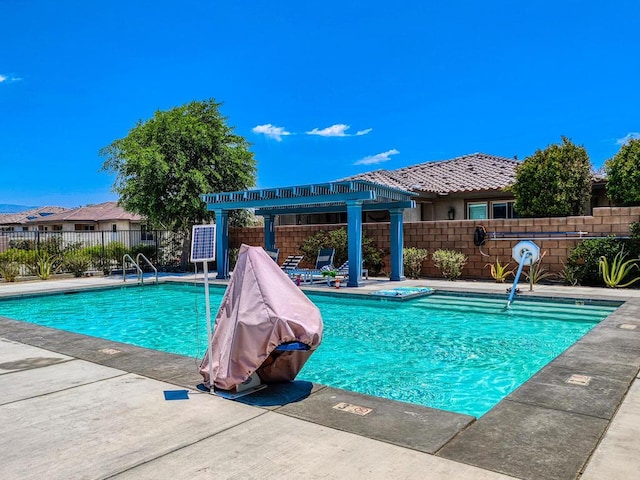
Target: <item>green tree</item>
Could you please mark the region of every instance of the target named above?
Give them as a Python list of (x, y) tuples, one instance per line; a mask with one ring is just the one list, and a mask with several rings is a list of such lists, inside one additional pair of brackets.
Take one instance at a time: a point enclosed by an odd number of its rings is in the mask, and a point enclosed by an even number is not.
[(615, 156), (605, 162), (605, 169), (607, 180), (607, 196), (615, 205), (622, 206), (629, 206), (640, 205), (640, 139), (632, 139), (627, 144), (623, 145)]
[[(113, 190), (120, 196), (119, 203), (128, 211), (142, 215), (156, 226), (185, 232), (182, 260), (186, 267), (192, 225), (212, 220), (213, 213), (207, 210), (199, 194), (241, 190), (255, 186), (256, 164), (253, 153), (249, 151), (249, 143), (241, 136), (235, 134), (219, 111), (221, 104), (211, 100), (197, 101), (166, 111), (157, 111), (152, 118), (144, 122), (140, 121), (124, 137), (101, 149), (100, 155), (106, 158), (102, 169), (116, 174)], [(240, 218), (246, 217), (241, 211), (235, 215)]]
[(589, 203), (591, 192), (591, 164), (587, 153), (584, 147), (575, 145), (567, 138), (563, 136), (561, 144), (554, 144), (549, 146), (544, 150), (538, 150), (531, 156), (526, 158), (516, 169), (516, 181), (510, 188), (516, 197), (515, 209), (520, 217), (539, 217), (581, 215), (585, 213), (585, 206)]

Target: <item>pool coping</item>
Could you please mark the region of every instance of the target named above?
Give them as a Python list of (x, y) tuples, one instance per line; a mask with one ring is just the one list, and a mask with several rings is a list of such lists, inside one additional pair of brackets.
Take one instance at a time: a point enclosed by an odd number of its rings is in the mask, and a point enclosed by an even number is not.
[[(614, 312), (485, 415), (477, 420), (472, 417), (354, 393), (315, 384), (301, 400), (280, 405), (260, 406), (276, 412), (326, 426), (524, 479), (572, 479), (579, 475), (602, 438), (640, 368), (640, 299), (630, 297)], [(193, 389), (201, 379), (194, 359), (8, 319), (0, 317), (0, 337)], [(365, 416), (337, 414), (333, 407), (337, 402), (371, 408), (373, 413)], [(591, 378), (586, 386), (566, 382), (574, 375)], [(603, 294), (594, 300), (621, 301)], [(556, 296), (537, 293), (536, 298), (552, 300)]]

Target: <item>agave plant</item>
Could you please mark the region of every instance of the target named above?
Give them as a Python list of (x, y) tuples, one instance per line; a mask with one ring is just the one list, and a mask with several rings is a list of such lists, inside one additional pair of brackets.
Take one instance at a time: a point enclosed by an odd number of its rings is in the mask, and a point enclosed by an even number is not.
[(55, 255), (53, 255), (43, 252), (38, 255), (33, 263), (30, 267), (32, 273), (42, 280), (46, 280), (53, 274), (57, 273), (61, 267), (61, 263), (59, 257)]
[(529, 272), (523, 272), (523, 274), (527, 280), (534, 284), (537, 284), (541, 281), (545, 279), (554, 276), (544, 268), (541, 264), (542, 260), (547, 253), (548, 252), (544, 251), (537, 261), (532, 264), (529, 269)]
[(489, 266), (491, 275), (494, 280), (498, 283), (504, 283), (507, 277), (514, 274), (514, 270), (507, 270), (509, 263), (502, 265), (496, 256), (496, 260), (495, 264), (487, 263), (485, 267)]
[(611, 264), (605, 256), (601, 256), (598, 264), (599, 272), (602, 276), (604, 282), (607, 287), (614, 288), (621, 288), (626, 287), (640, 280), (640, 277), (636, 277), (626, 283), (622, 284), (621, 283), (631, 272), (634, 268), (639, 269), (638, 264), (634, 263), (640, 259), (630, 259), (625, 261), (626, 254), (622, 250), (616, 254)]

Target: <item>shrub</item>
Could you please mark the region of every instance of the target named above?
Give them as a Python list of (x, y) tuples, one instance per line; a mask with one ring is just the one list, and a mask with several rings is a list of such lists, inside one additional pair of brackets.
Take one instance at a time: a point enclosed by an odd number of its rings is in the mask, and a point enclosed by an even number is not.
[(131, 256), (135, 259), (140, 252), (143, 255), (152, 262), (155, 261), (156, 253), (156, 249), (155, 245), (151, 244), (145, 244), (141, 243), (136, 245), (131, 248)]
[(616, 205), (625, 206), (640, 205), (640, 139), (632, 139), (627, 144), (623, 145), (615, 156), (605, 162), (605, 168), (607, 179), (606, 189), (608, 198)]
[(428, 258), (428, 250), (413, 247), (403, 249), (403, 261), (404, 273), (406, 277), (414, 279), (419, 278), (421, 271), (423, 261)]
[(630, 224), (630, 234), (633, 239), (637, 239), (640, 240), (640, 222), (634, 222)]
[(460, 277), (462, 270), (468, 259), (462, 252), (454, 251), (452, 250), (440, 249), (435, 251), (432, 255), (435, 267), (439, 269), (444, 277), (452, 281)]
[(14, 282), (20, 274), (20, 266), (17, 262), (9, 261), (0, 261), (0, 276), (3, 277), (6, 282)]
[(588, 155), (584, 147), (574, 145), (567, 137), (562, 137), (562, 144), (549, 145), (545, 150), (538, 150), (531, 156), (526, 158), (516, 169), (516, 180), (511, 189), (516, 199), (515, 209), (520, 217), (536, 217), (582, 215), (591, 194), (591, 166)]
[[(304, 255), (307, 260), (316, 258), (321, 248), (331, 248), (335, 249), (334, 266), (341, 266), (348, 258), (348, 240), (346, 228), (340, 228), (329, 232), (321, 231), (307, 238), (299, 248), (300, 253)], [(384, 266), (383, 257), (383, 251), (377, 247), (374, 241), (363, 233), (362, 243), (364, 268), (367, 268), (372, 276), (377, 276)]]
[(573, 269), (578, 283), (582, 285), (595, 286), (604, 286), (603, 280), (599, 272), (599, 266), (601, 257), (605, 257), (608, 262), (612, 262), (617, 254), (623, 250), (633, 257), (638, 257), (640, 253), (640, 240), (635, 238), (629, 239), (621, 239), (611, 236), (603, 238), (585, 240), (574, 248), (569, 255), (567, 262), (567, 267)]
[(77, 251), (79, 252), (70, 252), (65, 255), (63, 261), (63, 269), (72, 273), (76, 277), (80, 277), (88, 270), (91, 265), (91, 257), (83, 252)]

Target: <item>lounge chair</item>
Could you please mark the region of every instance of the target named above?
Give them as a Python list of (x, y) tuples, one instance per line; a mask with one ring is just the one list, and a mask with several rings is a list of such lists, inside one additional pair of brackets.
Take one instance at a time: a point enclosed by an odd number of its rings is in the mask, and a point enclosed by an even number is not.
[(289, 273), (289, 271), (297, 269), (297, 268), (299, 264), (302, 260), (303, 259), (303, 255), (289, 255), (285, 260), (281, 266), (282, 270), (286, 272), (284, 273)]
[(321, 272), (323, 268), (332, 268), (335, 253), (335, 249), (331, 248), (319, 249), (314, 269), (297, 269), (291, 272), (290, 275), (293, 279), (299, 275), (304, 283), (312, 283), (316, 279), (324, 279)]
[[(344, 277), (348, 277), (349, 273), (349, 262), (347, 259), (337, 270), (337, 274)], [(362, 275), (364, 278), (368, 280), (368, 274), (369, 276), (368, 269), (367, 269), (363, 267), (362, 270)]]

